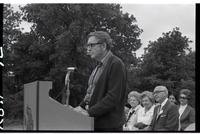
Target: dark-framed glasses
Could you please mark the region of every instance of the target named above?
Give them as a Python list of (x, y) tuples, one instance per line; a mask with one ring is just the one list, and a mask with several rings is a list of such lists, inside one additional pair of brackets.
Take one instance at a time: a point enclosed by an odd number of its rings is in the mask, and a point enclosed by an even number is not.
[(166, 92), (163, 90), (159, 90), (161, 91), (154, 91), (153, 94), (157, 94), (162, 92)]
[(92, 48), (97, 45), (101, 44), (103, 43), (98, 42), (96, 43), (90, 43), (85, 45), (87, 49), (88, 48)]

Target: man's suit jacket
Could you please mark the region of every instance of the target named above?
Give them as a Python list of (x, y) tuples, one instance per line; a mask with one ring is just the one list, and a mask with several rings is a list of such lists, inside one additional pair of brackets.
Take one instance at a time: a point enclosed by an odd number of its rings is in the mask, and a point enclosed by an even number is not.
[(156, 106), (154, 110), (153, 118), (150, 126), (150, 130), (157, 131), (176, 131), (178, 130), (179, 114), (177, 106), (174, 104), (173, 104), (168, 100), (164, 106), (163, 106), (161, 111), (158, 115), (158, 107), (160, 106)]
[[(126, 69), (123, 63), (119, 58), (114, 55), (112, 55), (108, 60), (108, 61), (102, 73), (97, 82), (94, 90), (89, 104), (89, 108), (88, 112), (91, 117), (94, 117), (94, 129), (97, 130), (112, 130), (116, 128), (122, 127), (125, 122), (125, 115), (124, 110), (125, 102), (127, 98), (127, 89), (126, 91), (127, 78)], [(82, 102), (81, 104), (82, 108), (84, 106), (84, 102)]]
[(190, 125), (190, 124), (195, 123), (195, 111), (192, 107), (188, 105), (185, 109), (180, 118), (181, 130), (183, 130)]

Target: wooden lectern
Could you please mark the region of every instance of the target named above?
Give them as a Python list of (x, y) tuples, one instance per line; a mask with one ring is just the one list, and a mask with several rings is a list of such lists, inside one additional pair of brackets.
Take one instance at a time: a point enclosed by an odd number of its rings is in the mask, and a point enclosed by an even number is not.
[(75, 111), (71, 108), (58, 102), (50, 97), (49, 96), (49, 90), (52, 89), (52, 82), (50, 81), (35, 81), (35, 82), (24, 84), (24, 129), (27, 130), (60, 130), (73, 131), (80, 130), (93, 131), (94, 127), (94, 121), (92, 117), (89, 117), (81, 114)]

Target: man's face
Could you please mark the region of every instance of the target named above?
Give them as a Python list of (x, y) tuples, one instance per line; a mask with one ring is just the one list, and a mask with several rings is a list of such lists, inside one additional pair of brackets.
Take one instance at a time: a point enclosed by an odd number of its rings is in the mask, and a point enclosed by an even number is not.
[(105, 50), (105, 48), (104, 48), (102, 43), (98, 42), (100, 41), (94, 36), (90, 36), (92, 37), (89, 37), (87, 44), (87, 54), (91, 56), (91, 58), (93, 58), (97, 60), (99, 60)]
[(165, 90), (161, 88), (155, 88), (153, 93), (154, 95), (155, 100), (160, 103), (165, 99), (167, 94)]

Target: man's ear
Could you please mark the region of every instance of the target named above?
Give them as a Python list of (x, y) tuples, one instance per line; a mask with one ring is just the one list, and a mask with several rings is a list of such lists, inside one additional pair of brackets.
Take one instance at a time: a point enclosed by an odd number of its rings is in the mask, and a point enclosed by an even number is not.
[(103, 43), (103, 48), (106, 49), (107, 45), (106, 43)]

